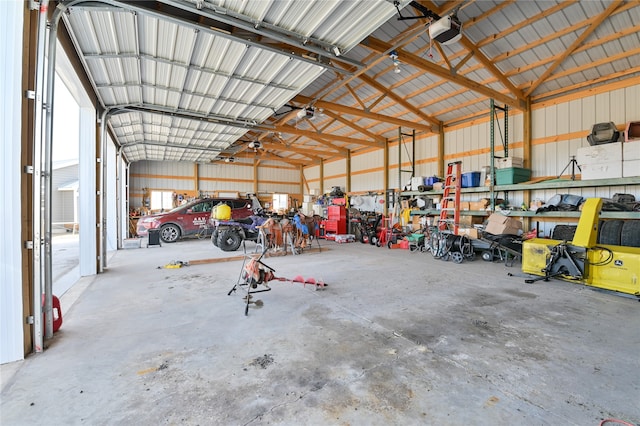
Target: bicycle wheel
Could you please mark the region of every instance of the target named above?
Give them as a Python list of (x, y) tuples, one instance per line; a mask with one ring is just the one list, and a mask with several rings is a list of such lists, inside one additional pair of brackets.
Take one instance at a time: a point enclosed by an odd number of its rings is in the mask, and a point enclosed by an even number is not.
[(201, 240), (206, 238), (208, 237), (208, 233), (209, 227), (206, 225), (201, 225), (199, 230), (197, 234), (196, 233), (197, 238)]

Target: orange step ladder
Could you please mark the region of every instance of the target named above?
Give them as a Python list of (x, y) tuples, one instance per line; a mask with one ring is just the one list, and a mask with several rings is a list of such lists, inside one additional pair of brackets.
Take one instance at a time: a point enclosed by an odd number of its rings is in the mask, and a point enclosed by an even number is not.
[(448, 164), (446, 177), (443, 187), (444, 191), (441, 203), (440, 220), (439, 218), (438, 228), (440, 231), (449, 230), (457, 235), (460, 221), (460, 194), (462, 180), (461, 171), (462, 161), (457, 161)]

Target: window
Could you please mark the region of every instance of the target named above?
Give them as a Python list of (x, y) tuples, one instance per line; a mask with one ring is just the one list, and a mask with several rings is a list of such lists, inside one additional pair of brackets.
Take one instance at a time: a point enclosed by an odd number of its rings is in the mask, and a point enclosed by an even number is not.
[(167, 211), (172, 209), (174, 207), (173, 202), (173, 192), (169, 191), (153, 191), (152, 189), (151, 194), (150, 209), (153, 210)]

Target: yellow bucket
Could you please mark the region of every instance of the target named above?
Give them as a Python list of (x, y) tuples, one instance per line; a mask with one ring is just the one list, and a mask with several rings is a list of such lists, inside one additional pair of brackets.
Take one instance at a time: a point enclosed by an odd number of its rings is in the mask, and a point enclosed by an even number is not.
[(216, 205), (212, 210), (212, 216), (214, 219), (221, 220), (227, 220), (231, 219), (231, 207), (226, 204), (221, 203), (221, 204)]

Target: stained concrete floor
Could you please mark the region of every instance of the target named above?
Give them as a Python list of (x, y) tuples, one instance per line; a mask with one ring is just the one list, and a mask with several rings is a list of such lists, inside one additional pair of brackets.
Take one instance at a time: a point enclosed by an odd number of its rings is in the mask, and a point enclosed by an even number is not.
[(476, 260), (459, 265), (434, 259), (428, 254), (322, 241), (324, 251), (264, 259), (281, 276), (323, 279), (329, 286), (320, 292), (296, 283), (271, 281), (271, 291), (254, 295), (263, 306), (252, 305), (246, 317), (241, 293), (226, 295), (239, 276), (241, 260), (203, 264), (174, 269), (157, 268), (177, 260), (188, 261), (229, 256), (205, 241), (192, 240), (155, 247), (119, 251), (112, 256), (105, 274), (81, 279), (62, 296), (64, 322), (44, 353), (32, 355), (22, 362), (2, 365), (1, 425), (264, 425), (596, 425), (610, 417), (640, 424), (640, 302), (557, 280), (525, 285), (516, 267)]

